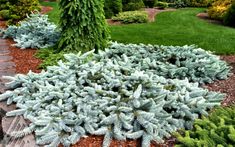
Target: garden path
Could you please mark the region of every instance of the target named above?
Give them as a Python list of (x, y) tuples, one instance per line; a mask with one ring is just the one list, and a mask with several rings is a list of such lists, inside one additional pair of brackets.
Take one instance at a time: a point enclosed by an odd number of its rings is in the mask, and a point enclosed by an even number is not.
[[(6, 106), (6, 102), (0, 102), (0, 121), (2, 122), (2, 126), (0, 128), (0, 139), (1, 141), (0, 146), (13, 147), (31, 147), (35, 146), (34, 136), (31, 134), (24, 137), (24, 138), (13, 140), (8, 137), (7, 137), (11, 132), (21, 130), (27, 126), (27, 122), (23, 119), (23, 116), (11, 117), (5, 117), (5, 113), (12, 110), (16, 109), (15, 105)], [(2, 78), (3, 75), (12, 76), (16, 73), (16, 66), (14, 62), (13, 63), (13, 58), (10, 53), (9, 46), (9, 42), (8, 44), (6, 40), (0, 38), (0, 93), (3, 93), (6, 89), (4, 85), (4, 84), (7, 81)]]

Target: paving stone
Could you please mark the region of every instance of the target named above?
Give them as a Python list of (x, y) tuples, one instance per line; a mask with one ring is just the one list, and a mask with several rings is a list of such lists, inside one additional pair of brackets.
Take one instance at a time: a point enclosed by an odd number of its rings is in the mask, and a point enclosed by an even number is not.
[[(17, 116), (15, 117), (3, 117), (2, 122), (2, 127), (3, 131), (6, 135), (10, 135), (12, 132), (17, 131), (23, 130), (24, 128), (28, 126), (28, 123), (24, 120), (23, 116)], [(16, 139), (12, 139), (14, 138), (9, 139), (6, 143), (7, 143), (6, 147), (35, 147), (36, 145), (36, 144), (33, 133), (28, 135), (22, 138)]]
[(13, 59), (14, 58), (8, 55), (0, 55), (0, 62), (2, 62), (9, 61)]
[(9, 48), (9, 46), (7, 44), (3, 45), (5, 44), (0, 44), (0, 50), (8, 50)]
[(0, 83), (0, 94), (5, 92), (6, 90), (6, 88), (3, 83)]
[[(2, 120), (2, 130), (4, 134), (4, 138), (1, 142), (0, 147), (2, 146), (7, 147), (35, 147), (36, 145), (35, 139), (33, 134), (28, 135), (22, 138), (16, 139), (6, 137), (14, 131), (19, 131), (23, 129), (28, 126), (28, 125), (27, 121), (22, 117), (24, 116), (17, 116), (15, 117), (3, 117)], [(7, 42), (4, 39), (0, 39), (0, 93), (3, 93), (6, 89), (4, 85), (5, 81), (6, 83), (7, 81), (1, 78), (3, 75), (11, 76), (15, 75), (15, 66), (14, 62), (5, 62), (11, 60), (12, 60)], [(4, 111), (5, 112), (11, 111), (16, 109), (16, 105), (11, 105), (7, 106), (5, 102), (0, 102), (0, 109)]]
[(6, 44), (6, 40), (2, 39), (0, 39), (0, 44)]
[(11, 69), (16, 67), (15, 63), (13, 62), (0, 62), (0, 69), (3, 69), (1, 70), (6, 69)]
[(15, 75), (15, 69), (11, 68), (13, 69), (0, 70), (0, 77), (5, 76), (11, 76)]
[(10, 51), (7, 49), (3, 49), (5, 50), (0, 50), (0, 54), (4, 54), (8, 53), (9, 55)]
[(11, 111), (16, 109), (16, 105), (14, 104), (8, 105), (7, 106), (6, 101), (1, 101), (0, 104), (0, 109), (1, 109), (7, 112)]

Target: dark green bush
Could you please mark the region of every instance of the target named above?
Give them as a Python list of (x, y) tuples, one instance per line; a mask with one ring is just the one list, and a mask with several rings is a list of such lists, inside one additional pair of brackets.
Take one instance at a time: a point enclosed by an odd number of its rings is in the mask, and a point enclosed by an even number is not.
[(164, 2), (156, 2), (155, 5), (156, 6), (160, 9), (164, 9), (168, 7), (168, 3)]
[(119, 13), (120, 12), (122, 12), (122, 0), (105, 0), (104, 7), (105, 16), (106, 18), (110, 18), (115, 15)]
[(148, 16), (147, 12), (143, 11), (129, 11), (125, 12), (122, 12), (117, 15), (118, 16), (112, 17), (112, 20), (117, 21), (121, 21), (121, 22), (126, 24), (133, 23), (144, 23), (148, 22)]
[(10, 14), (9, 10), (1, 10), (0, 13), (0, 18), (5, 19), (3, 20), (7, 20), (11, 18), (10, 15)]
[(7, 10), (8, 8), (7, 4), (8, 6), (8, 0), (0, 0), (0, 11), (3, 10)]
[(231, 6), (228, 10), (224, 17), (223, 21), (225, 25), (226, 25), (230, 26), (235, 27), (235, 2), (234, 0)]
[(145, 0), (143, 1), (146, 7), (153, 8), (155, 3), (158, 1), (156, 0)]
[(131, 11), (138, 10), (145, 7), (145, 6), (142, 0), (123, 0), (123, 11)]
[(187, 6), (187, 5), (184, 1), (180, 0), (177, 0), (173, 3), (169, 3), (173, 5), (167, 5), (170, 7), (179, 8), (183, 8)]

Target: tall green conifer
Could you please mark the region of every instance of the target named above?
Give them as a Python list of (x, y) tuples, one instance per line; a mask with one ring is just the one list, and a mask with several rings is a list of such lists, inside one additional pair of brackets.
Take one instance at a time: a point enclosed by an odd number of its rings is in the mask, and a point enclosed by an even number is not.
[(103, 0), (62, 0), (59, 2), (61, 13), (60, 26), (62, 30), (61, 38), (57, 47), (61, 50), (72, 52), (80, 51), (85, 52), (93, 49), (97, 49), (96, 50), (105, 48), (108, 42), (109, 34), (106, 21), (104, 15), (104, 9), (103, 11), (104, 4)]

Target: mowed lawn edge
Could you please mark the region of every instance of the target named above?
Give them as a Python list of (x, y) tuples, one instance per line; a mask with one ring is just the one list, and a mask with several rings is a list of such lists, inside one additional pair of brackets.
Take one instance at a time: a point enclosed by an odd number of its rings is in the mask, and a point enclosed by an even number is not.
[[(235, 28), (232, 28), (217, 24), (214, 24), (201, 19), (196, 16), (197, 14), (205, 11), (205, 8), (186, 8), (182, 9), (179, 9), (175, 11), (165, 12), (160, 13), (156, 17), (155, 22), (142, 24), (115, 25), (108, 26), (111, 32), (111, 40), (127, 44), (128, 43), (138, 43), (164, 45), (170, 45), (177, 46), (190, 45), (194, 44), (203, 49), (208, 50), (220, 55), (229, 54), (235, 54)], [(54, 8), (52, 11), (48, 13), (50, 20), (58, 24), (59, 16), (59, 8), (57, 2), (41, 2), (42, 5), (46, 6), (50, 6)]]

